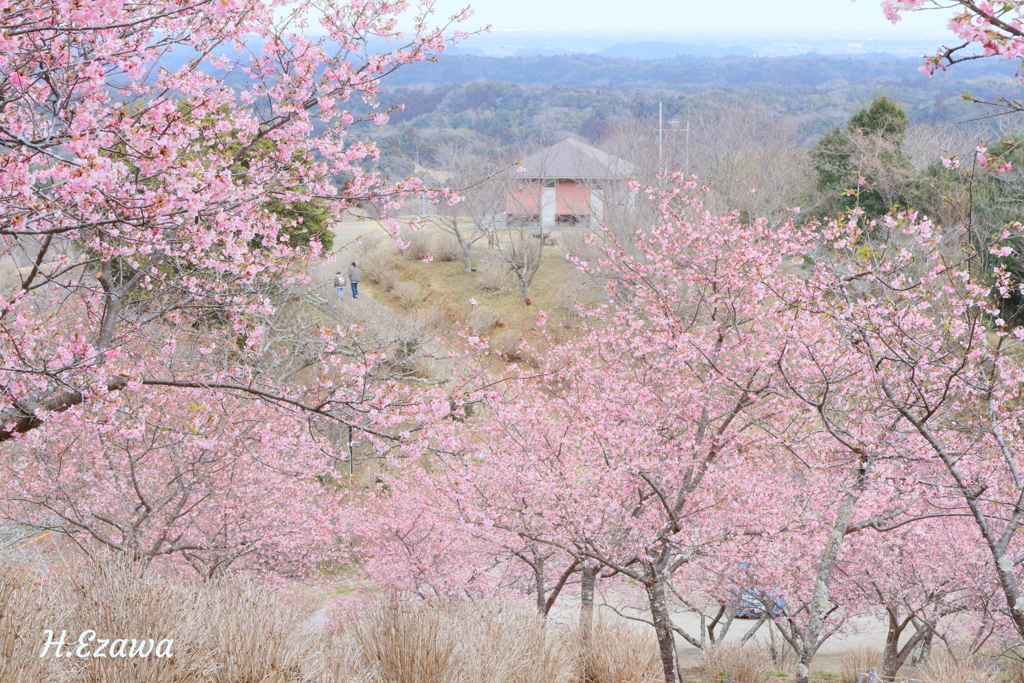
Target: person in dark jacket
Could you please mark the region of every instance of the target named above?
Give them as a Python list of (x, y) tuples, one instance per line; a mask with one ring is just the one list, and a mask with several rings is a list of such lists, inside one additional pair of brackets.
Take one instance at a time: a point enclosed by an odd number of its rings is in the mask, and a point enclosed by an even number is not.
[(353, 300), (358, 298), (358, 284), (361, 279), (361, 273), (355, 262), (352, 262), (348, 274), (348, 279), (351, 286), (352, 296)]

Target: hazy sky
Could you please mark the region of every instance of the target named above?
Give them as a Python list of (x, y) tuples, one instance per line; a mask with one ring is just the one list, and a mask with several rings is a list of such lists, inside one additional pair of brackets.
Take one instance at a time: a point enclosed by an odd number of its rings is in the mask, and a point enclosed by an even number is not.
[(437, 0), (438, 13), (446, 15), (468, 3), (476, 12), (469, 25), (478, 26), (490, 23), (495, 30), (549, 30), (570, 29), (592, 31), (667, 31), (691, 34), (707, 32), (718, 38), (734, 33), (740, 34), (788, 32), (811, 33), (817, 32), (863, 34), (876, 34), (880, 37), (899, 40), (900, 35), (943, 34), (950, 14), (948, 10), (910, 13), (895, 27), (881, 13), (879, 0), (860, 0), (854, 3), (849, 0), (490, 0)]

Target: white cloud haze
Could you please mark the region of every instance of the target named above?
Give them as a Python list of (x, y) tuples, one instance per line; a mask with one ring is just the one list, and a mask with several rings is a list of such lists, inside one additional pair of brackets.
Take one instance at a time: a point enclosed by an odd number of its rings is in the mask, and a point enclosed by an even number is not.
[(730, 34), (811, 33), (871, 35), (897, 41), (901, 35), (943, 34), (951, 11), (927, 11), (907, 14), (903, 21), (894, 26), (883, 17), (878, 0), (861, 0), (855, 3), (848, 0), (735, 0), (724, 2), (705, 0), (640, 0), (636, 2), (624, 2), (620, 0), (474, 0), (468, 3), (455, 0), (437, 0), (438, 15), (447, 16), (469, 3), (475, 12), (470, 26), (491, 24), (496, 31), (509, 30), (646, 31), (683, 33), (687, 35), (708, 34), (709, 38), (726, 39)]

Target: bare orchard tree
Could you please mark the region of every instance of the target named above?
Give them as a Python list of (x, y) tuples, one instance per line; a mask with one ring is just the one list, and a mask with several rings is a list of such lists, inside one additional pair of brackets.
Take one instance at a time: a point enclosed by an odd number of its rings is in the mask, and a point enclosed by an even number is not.
[(465, 144), (453, 143), (441, 148), (431, 169), (422, 169), (421, 173), (428, 182), (436, 183), (438, 188), (447, 187), (457, 191), (461, 197), (460, 201), (451, 204), (441, 201), (431, 206), (426, 220), (445, 234), (450, 235), (458, 245), (465, 272), (471, 272), (473, 268), (472, 250), (475, 244), (485, 237), (492, 246), (494, 242), (495, 217), (500, 215), (500, 210), (505, 199), (507, 183), (495, 182), (495, 176), (500, 174), (500, 164), (492, 158), (473, 150)]
[(786, 207), (798, 206), (807, 175), (806, 153), (801, 150), (799, 130), (797, 122), (754, 99), (737, 102), (697, 102), (671, 119), (664, 136), (673, 169), (697, 175), (711, 190), (705, 204), (713, 213), (736, 211), (751, 218), (766, 217), (774, 221), (786, 219)]
[(493, 170), (481, 180), (463, 190), (464, 199), (461, 210), (469, 221), (487, 236), (489, 249), (486, 258), (505, 267), (514, 274), (521, 303), (526, 301), (529, 288), (540, 266), (545, 242), (547, 238), (536, 222), (518, 216), (509, 209), (515, 193), (522, 183), (517, 174), (517, 166), (513, 165), (503, 169)]

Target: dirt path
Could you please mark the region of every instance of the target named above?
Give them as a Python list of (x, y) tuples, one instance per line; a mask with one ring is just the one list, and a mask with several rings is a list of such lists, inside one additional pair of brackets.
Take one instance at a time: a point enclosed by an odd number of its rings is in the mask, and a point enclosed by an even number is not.
[[(839, 671), (843, 659), (847, 654), (864, 647), (882, 649), (886, 638), (887, 626), (881, 621), (871, 618), (861, 618), (853, 621), (848, 636), (830, 639), (823, 644), (812, 663), (812, 669), (833, 672)], [(699, 655), (698, 649), (679, 638), (678, 645), (681, 666), (688, 667), (697, 666)], [(677, 614), (672, 616), (676, 624), (695, 637), (699, 634), (700, 624), (699, 618), (692, 614)], [(740, 640), (756, 622), (752, 620), (734, 620), (725, 641)], [(767, 639), (768, 631), (766, 623), (757, 632), (753, 639), (764, 643)]]

